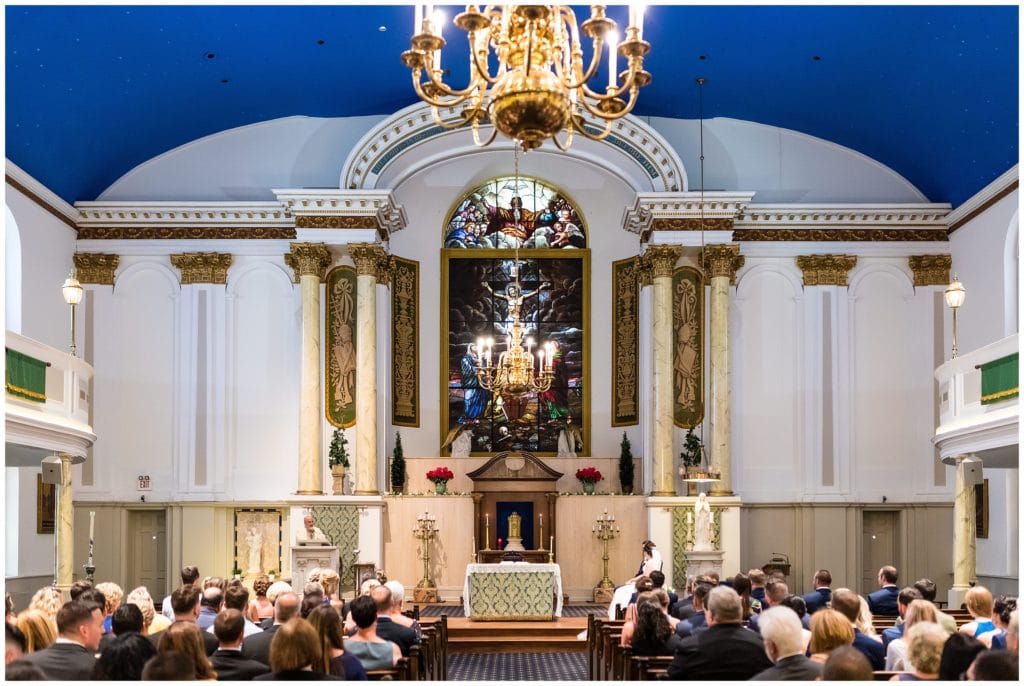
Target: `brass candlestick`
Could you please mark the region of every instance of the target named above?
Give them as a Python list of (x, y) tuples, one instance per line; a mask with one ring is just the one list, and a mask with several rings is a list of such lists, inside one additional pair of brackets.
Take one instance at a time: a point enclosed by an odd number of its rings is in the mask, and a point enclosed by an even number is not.
[(436, 537), (437, 531), (435, 524), (436, 520), (426, 512), (424, 514), (417, 517), (417, 525), (413, 530), (413, 536), (422, 541), (421, 550), (421, 555), (423, 562), (423, 577), (417, 585), (417, 588), (427, 589), (431, 589), (435, 588), (435, 582), (430, 577), (430, 553), (429, 549), (430, 541)]
[(484, 551), (490, 551), (489, 542), (490, 535), (489, 522), (489, 514), (485, 514), (485, 528)]
[(603, 544), (603, 577), (598, 586), (601, 589), (613, 589), (615, 586), (609, 576), (608, 564), (609, 562), (609, 541), (615, 538), (617, 534), (621, 531), (615, 524), (615, 515), (609, 515), (607, 508), (603, 514), (598, 516), (594, 525), (592, 531)]

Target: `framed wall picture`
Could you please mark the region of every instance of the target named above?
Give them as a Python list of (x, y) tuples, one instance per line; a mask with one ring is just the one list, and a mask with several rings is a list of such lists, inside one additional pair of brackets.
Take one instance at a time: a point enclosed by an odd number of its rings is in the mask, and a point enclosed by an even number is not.
[(56, 504), (56, 486), (53, 484), (47, 484), (43, 482), (42, 473), (37, 474), (37, 534), (54, 534), (55, 530)]
[(235, 568), (247, 577), (255, 577), (262, 573), (267, 575), (272, 571), (280, 576), (282, 567), (282, 511), (275, 508), (236, 508), (235, 513)]
[(982, 484), (975, 485), (976, 531), (976, 538), (983, 539), (988, 539), (989, 519), (989, 479), (984, 479)]
[(376, 579), (376, 571), (375, 564), (371, 563), (355, 563), (352, 566), (354, 577), (355, 591), (358, 596), (362, 583), (368, 579)]

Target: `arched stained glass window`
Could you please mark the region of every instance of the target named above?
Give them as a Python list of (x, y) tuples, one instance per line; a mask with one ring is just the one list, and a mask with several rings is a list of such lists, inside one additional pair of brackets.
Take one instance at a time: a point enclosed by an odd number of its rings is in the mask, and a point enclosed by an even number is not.
[(570, 249), (587, 247), (585, 228), (581, 217), (574, 204), (556, 189), (536, 179), (524, 177), (500, 177), (488, 181), (470, 192), (459, 202), (446, 223), (444, 237), (444, 248), (539, 249)]

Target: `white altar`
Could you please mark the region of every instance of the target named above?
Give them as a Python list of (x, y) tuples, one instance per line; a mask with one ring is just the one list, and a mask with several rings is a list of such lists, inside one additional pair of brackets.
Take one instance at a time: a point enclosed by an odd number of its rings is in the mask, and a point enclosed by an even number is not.
[(296, 545), (291, 548), (292, 589), (297, 593), (301, 594), (309, 571), (315, 568), (327, 568), (341, 572), (339, 568), (339, 554), (337, 546), (309, 545)]
[(479, 620), (549, 620), (562, 614), (562, 585), (559, 565), (521, 562), (504, 562), (495, 564), (483, 564), (475, 563), (467, 565), (463, 593), (464, 608), (466, 617)]

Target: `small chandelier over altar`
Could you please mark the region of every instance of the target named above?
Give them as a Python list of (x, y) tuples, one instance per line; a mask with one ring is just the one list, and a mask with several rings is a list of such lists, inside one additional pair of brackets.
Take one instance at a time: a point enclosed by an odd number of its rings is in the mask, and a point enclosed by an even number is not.
[[(519, 318), (518, 307), (513, 313), (513, 319), (508, 331), (506, 350), (498, 356), (497, 364), (493, 363), (494, 339), (490, 337), (477, 338), (477, 376), (481, 387), (493, 393), (517, 396), (546, 392), (550, 387), (553, 379), (554, 345), (550, 342), (544, 343), (536, 353), (537, 366), (535, 366), (532, 349), (535, 344), (533, 337), (524, 337), (525, 327)], [(518, 280), (508, 286), (509, 295), (521, 296), (522, 290)]]
[[(630, 4), (625, 39), (619, 42), (616, 22), (605, 15), (606, 5), (592, 5), (590, 17), (578, 26), (574, 11), (567, 5), (539, 5), (506, 3), (485, 6), (470, 5), (453, 19), (454, 25), (468, 33), (470, 82), (459, 90), (445, 84), (442, 51), (447, 43), (442, 34), (444, 18), (429, 5), (417, 4), (411, 48), (401, 54), (402, 62), (412, 70), (413, 85), (418, 96), (431, 106), (435, 121), (444, 128), (453, 129), (470, 124), (476, 144), (484, 147), (492, 142), (499, 131), (528, 149), (539, 147), (549, 137), (561, 151), (570, 148), (574, 132), (596, 141), (608, 137), (613, 122), (633, 111), (640, 88), (649, 84), (652, 77), (642, 66), (651, 44), (643, 40), (643, 6)], [(607, 45), (609, 82), (602, 94), (599, 86), (591, 87)], [(445, 121), (440, 115), (439, 108), (462, 107), (456, 119)], [(480, 139), (479, 126), (490, 123), (495, 127), (488, 139)], [(583, 37), (591, 40), (591, 58), (584, 66)], [(587, 116), (604, 124), (603, 129), (584, 125)], [(490, 71), (489, 59), (492, 49), (498, 66), (493, 76)], [(625, 70), (618, 71), (619, 57), (625, 60)], [(555, 135), (565, 130), (564, 141)]]

